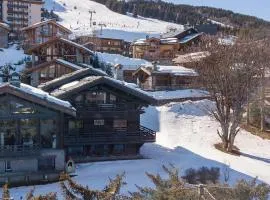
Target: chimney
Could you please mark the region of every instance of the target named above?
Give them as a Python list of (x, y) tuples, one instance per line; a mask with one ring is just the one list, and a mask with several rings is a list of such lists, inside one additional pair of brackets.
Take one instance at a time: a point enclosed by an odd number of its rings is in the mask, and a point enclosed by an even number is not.
[(20, 75), (18, 72), (13, 72), (10, 77), (9, 82), (10, 84), (16, 87), (20, 87), (21, 82)]

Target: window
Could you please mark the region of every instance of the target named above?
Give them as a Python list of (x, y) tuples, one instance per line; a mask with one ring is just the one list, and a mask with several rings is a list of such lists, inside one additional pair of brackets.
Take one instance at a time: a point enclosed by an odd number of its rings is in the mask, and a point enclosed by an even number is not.
[(110, 95), (110, 103), (112, 103), (116, 102), (116, 96), (115, 96), (111, 94)]
[(114, 144), (113, 151), (114, 154), (119, 154), (124, 153), (125, 149), (125, 145), (121, 144), (116, 144), (115, 146)]
[(80, 129), (84, 128), (83, 127), (83, 121), (81, 120), (69, 120), (69, 130)]
[(11, 172), (12, 170), (11, 166), (11, 162), (9, 161), (5, 161), (5, 172)]
[(126, 128), (127, 126), (127, 120), (114, 120), (113, 123), (113, 127), (116, 128)]
[(97, 126), (104, 126), (104, 120), (102, 119), (98, 119), (100, 120), (94, 120), (94, 125)]
[(86, 103), (105, 103), (106, 101), (106, 93), (102, 92), (88, 92), (86, 95)]
[(38, 162), (38, 169), (41, 170), (54, 170), (55, 168), (55, 157), (53, 156), (47, 156), (49, 157), (44, 157), (39, 159)]

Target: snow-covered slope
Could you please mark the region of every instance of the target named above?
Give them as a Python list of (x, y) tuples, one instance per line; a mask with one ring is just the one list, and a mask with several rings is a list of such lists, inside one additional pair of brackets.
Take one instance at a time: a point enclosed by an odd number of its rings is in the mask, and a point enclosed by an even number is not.
[[(127, 194), (127, 191), (136, 191), (136, 185), (152, 186), (150, 182), (146, 177), (145, 172), (159, 173), (163, 176), (162, 165), (174, 164), (182, 173), (188, 168), (198, 168), (202, 166), (212, 166), (219, 167), (221, 171), (221, 176), (220, 181), (223, 182), (223, 172), (228, 170), (230, 175), (229, 183), (233, 184), (236, 180), (244, 178), (247, 179), (258, 176), (259, 180), (263, 181), (270, 184), (270, 153), (269, 149), (270, 145), (270, 140), (264, 140), (245, 131), (241, 131), (236, 139), (236, 144), (245, 155), (235, 156), (226, 154), (215, 149), (213, 145), (220, 141), (215, 131), (219, 125), (204, 112), (205, 106), (213, 106), (212, 102), (208, 100), (194, 102), (173, 103), (159, 107), (150, 107), (146, 109), (146, 113), (142, 117), (142, 124), (157, 131), (157, 142), (154, 144), (146, 144), (142, 147), (141, 154), (150, 159), (102, 162), (82, 164), (78, 166), (77, 171), (78, 176), (74, 179), (84, 185), (88, 185), (92, 188), (102, 189), (110, 176), (112, 177), (119, 173), (125, 171), (127, 185), (123, 188), (122, 192)], [(36, 186), (36, 193), (57, 192), (60, 194), (60, 188), (58, 183), (48, 185)], [(30, 187), (21, 187), (10, 189), (16, 200), (32, 188)]]
[(92, 32), (92, 28), (90, 28), (90, 17), (89, 10), (97, 12), (93, 16), (93, 21), (98, 25), (94, 26), (95, 31), (100, 31), (100, 26), (97, 24), (105, 24), (106, 26), (103, 32), (103, 36), (106, 37), (121, 38), (130, 41), (150, 35), (158, 36), (160, 33), (165, 32), (168, 26), (171, 27), (184, 28), (180, 25), (164, 22), (159, 20), (140, 17), (136, 18), (128, 15), (122, 15), (114, 12), (110, 10), (103, 5), (89, 0), (84, 1), (78, 0), (45, 0), (46, 3), (45, 6), (48, 10), (54, 10), (63, 20), (61, 23), (68, 28), (72, 29), (76, 34), (86, 34)]

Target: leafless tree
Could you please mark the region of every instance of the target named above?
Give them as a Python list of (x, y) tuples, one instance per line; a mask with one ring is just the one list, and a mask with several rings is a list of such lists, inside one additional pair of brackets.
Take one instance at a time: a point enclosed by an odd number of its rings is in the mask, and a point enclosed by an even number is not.
[(216, 105), (215, 109), (209, 109), (209, 113), (213, 116), (220, 125), (220, 129), (216, 131), (222, 141), (223, 149), (228, 152), (232, 152), (235, 139), (240, 130), (239, 126), (242, 120), (249, 93), (251, 93), (258, 88), (258, 82), (263, 66), (270, 62), (270, 57), (266, 50), (265, 45), (266, 41), (253, 41), (249, 39), (238, 38), (237, 40), (225, 39), (221, 39), (221, 37), (216, 37), (204, 36), (199, 46), (200, 51), (207, 52), (207, 56), (199, 62), (197, 62), (196, 67), (199, 73), (199, 82), (209, 93)]

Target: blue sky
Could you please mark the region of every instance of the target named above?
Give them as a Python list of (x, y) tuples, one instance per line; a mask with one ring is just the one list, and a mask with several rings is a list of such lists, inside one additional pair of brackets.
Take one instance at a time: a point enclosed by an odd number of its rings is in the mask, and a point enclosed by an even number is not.
[(268, 21), (270, 21), (270, 0), (162, 0), (164, 1), (176, 3), (181, 4), (186, 4), (200, 6), (208, 6), (212, 7), (221, 8), (244, 14), (246, 14), (259, 17)]

